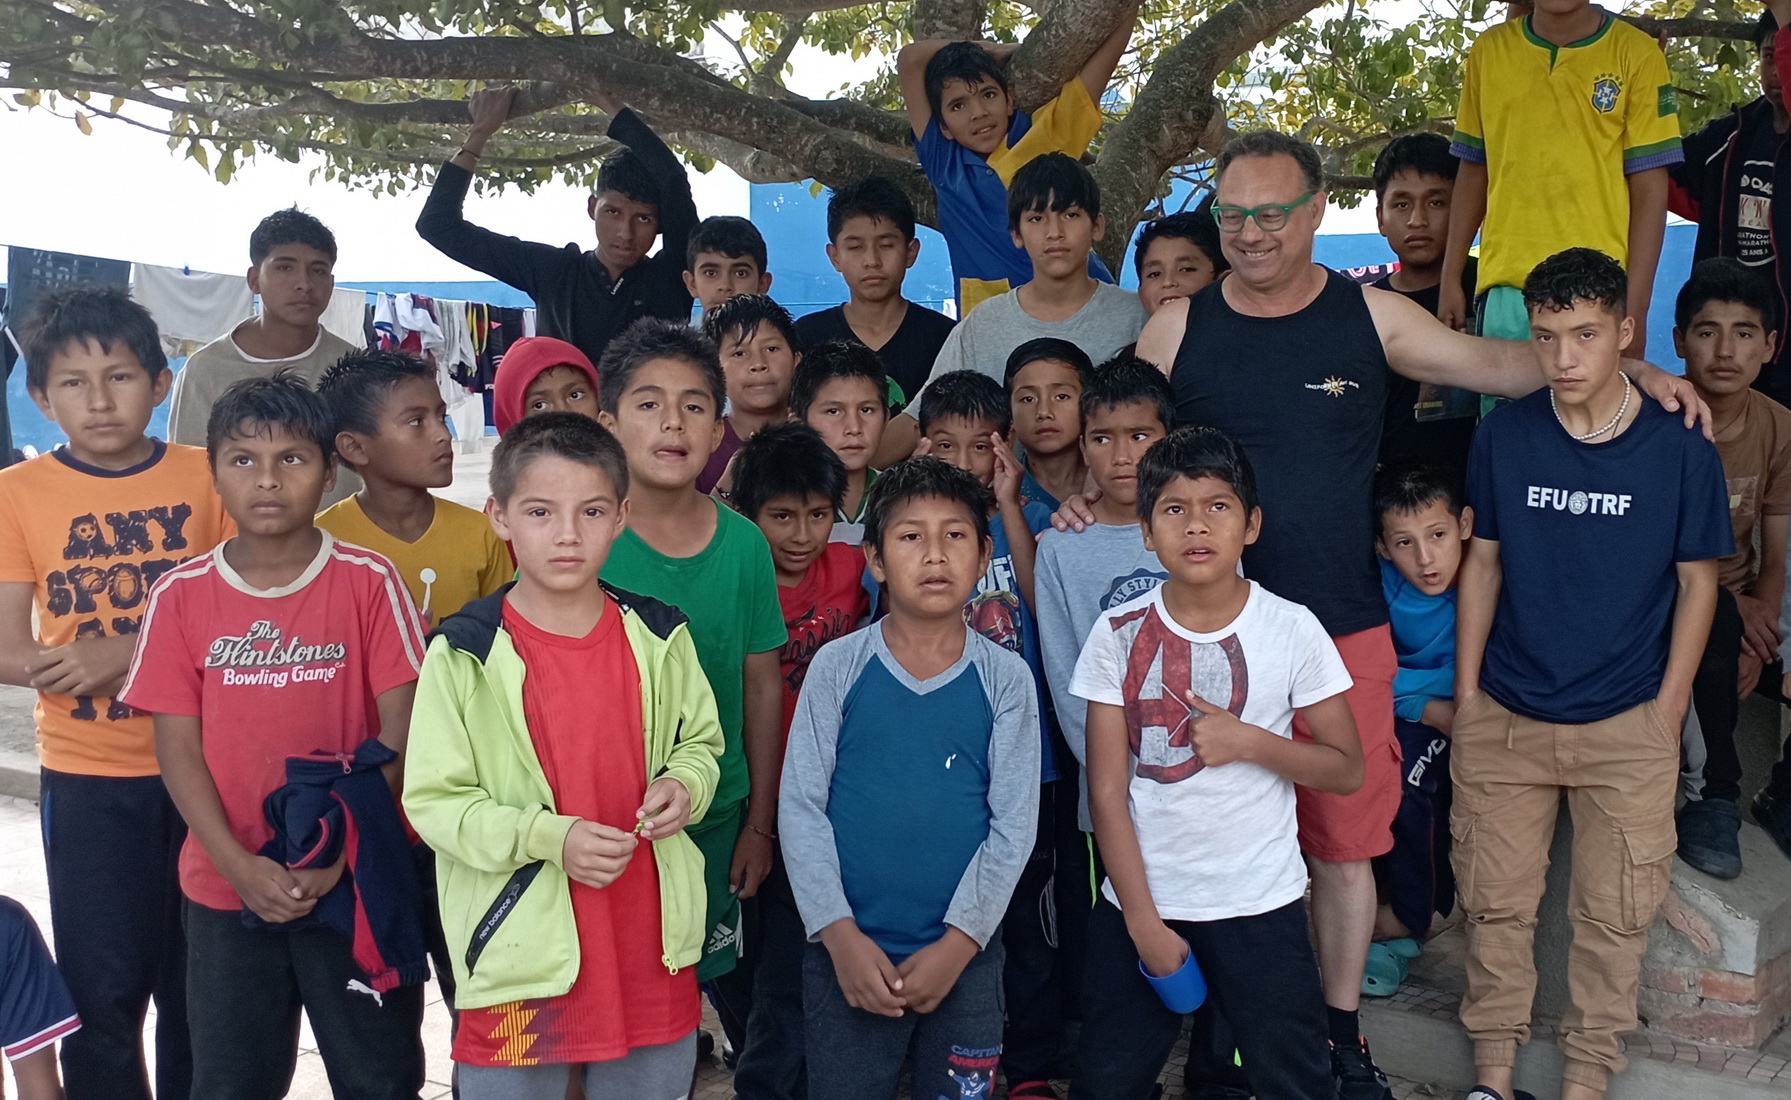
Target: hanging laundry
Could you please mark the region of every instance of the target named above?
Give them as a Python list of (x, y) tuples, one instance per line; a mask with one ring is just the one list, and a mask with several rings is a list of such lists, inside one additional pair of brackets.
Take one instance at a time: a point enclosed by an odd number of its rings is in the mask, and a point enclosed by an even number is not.
[(369, 310), (366, 290), (338, 287), (333, 292), (330, 300), (320, 320), (324, 328), (358, 348), (369, 346)]
[(185, 354), (185, 344), (204, 345), (228, 333), (240, 321), (252, 315), (253, 297), (245, 277), (139, 263), (133, 265), (131, 296), (145, 308), (156, 322), (165, 352), (171, 356)]
[(29, 248), (9, 247), (8, 252), (7, 281), (9, 292), (5, 326), (15, 332), (39, 296), (49, 291), (71, 285), (94, 285), (129, 286), (131, 262)]

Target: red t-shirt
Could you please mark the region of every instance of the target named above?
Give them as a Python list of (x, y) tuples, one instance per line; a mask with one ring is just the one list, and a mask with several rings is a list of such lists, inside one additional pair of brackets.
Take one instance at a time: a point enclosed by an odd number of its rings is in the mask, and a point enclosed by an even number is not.
[[(694, 967), (670, 975), (663, 964), (659, 885), (651, 844), (640, 844), (622, 875), (602, 890), (574, 881), (569, 884), (579, 941), (580, 969), (571, 989), (563, 995), (462, 1011), (452, 1051), (455, 1062), (491, 1066), (611, 1061), (638, 1047), (668, 1043), (692, 1032), (701, 1019)], [(524, 716), (559, 812), (626, 830), (632, 829), (647, 786), (639, 672), (615, 602), (609, 599), (592, 633), (580, 638), (551, 634), (527, 622), (506, 601), (503, 624), (527, 670), (523, 687)]]
[[(290, 585), (264, 590), (250, 587), (225, 559), (228, 543), (169, 571), (151, 592), (136, 651), (120, 698), (141, 711), (200, 717), (205, 759), (236, 842), (256, 853), (273, 835), (262, 808), (265, 796), (284, 784), (287, 757), (321, 751), (349, 753), (379, 730), (376, 700), (381, 693), (416, 680), (424, 648), (421, 625), (402, 577), (384, 557), (323, 533), (317, 556)], [(194, 836), (189, 834), (180, 857), (180, 881), (187, 898), (213, 909), (239, 909), (243, 903)]]
[(799, 693), (811, 659), (824, 643), (851, 632), (869, 613), (869, 598), (861, 580), (866, 562), (860, 546), (842, 543), (829, 543), (796, 586), (778, 586), (778, 596), (790, 638), (778, 652), (783, 680), (783, 729), (786, 740)]

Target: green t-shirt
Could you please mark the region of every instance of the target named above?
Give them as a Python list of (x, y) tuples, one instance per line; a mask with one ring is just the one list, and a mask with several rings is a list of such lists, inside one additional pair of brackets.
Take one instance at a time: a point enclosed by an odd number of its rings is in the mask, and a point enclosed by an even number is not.
[(715, 695), (726, 747), (720, 760), (720, 780), (710, 813), (736, 805), (749, 794), (750, 782), (742, 741), (744, 661), (747, 654), (779, 649), (788, 639), (769, 547), (757, 526), (729, 508), (718, 505), (718, 525), (710, 544), (693, 556), (677, 558), (660, 554), (629, 528), (613, 544), (600, 576), (610, 585), (673, 604), (686, 614), (697, 655)]

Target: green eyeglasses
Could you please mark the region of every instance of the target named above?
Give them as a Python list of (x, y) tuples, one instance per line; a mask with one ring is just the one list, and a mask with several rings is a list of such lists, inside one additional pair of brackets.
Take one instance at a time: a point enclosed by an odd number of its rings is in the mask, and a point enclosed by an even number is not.
[(1212, 212), (1215, 222), (1222, 231), (1229, 233), (1241, 232), (1247, 219), (1254, 218), (1259, 228), (1267, 232), (1276, 232), (1285, 228), (1290, 212), (1311, 200), (1316, 192), (1308, 191), (1291, 203), (1267, 203), (1249, 208), (1225, 205), (1213, 205)]

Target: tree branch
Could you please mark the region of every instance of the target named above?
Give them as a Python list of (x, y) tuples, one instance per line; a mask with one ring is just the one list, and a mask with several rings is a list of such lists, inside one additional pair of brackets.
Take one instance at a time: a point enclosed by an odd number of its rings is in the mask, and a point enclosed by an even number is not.
[(1755, 22), (1693, 18), (1661, 18), (1645, 16), (1634, 16), (1620, 13), (1619, 17), (1652, 35), (1664, 35), (1671, 38), (1713, 38), (1753, 40), (1758, 27)]

